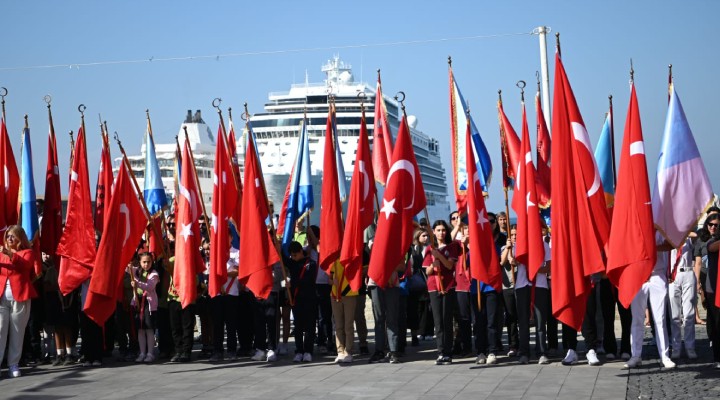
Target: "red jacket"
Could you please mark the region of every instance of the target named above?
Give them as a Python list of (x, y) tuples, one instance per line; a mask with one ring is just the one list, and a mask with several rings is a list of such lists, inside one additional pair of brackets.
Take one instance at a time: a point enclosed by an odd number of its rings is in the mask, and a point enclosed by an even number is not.
[(21, 302), (28, 300), (37, 296), (37, 295), (31, 280), (31, 276), (34, 270), (34, 256), (32, 248), (16, 252), (10, 257), (0, 252), (0, 293), (4, 293), (9, 278), (13, 296), (16, 301)]

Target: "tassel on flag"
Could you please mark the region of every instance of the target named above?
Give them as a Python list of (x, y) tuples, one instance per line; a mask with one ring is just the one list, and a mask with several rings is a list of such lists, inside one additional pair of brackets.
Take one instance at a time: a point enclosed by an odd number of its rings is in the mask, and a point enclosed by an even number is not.
[[(322, 234), (320, 248), (319, 265), (327, 274), (333, 263), (338, 259), (342, 246), (343, 227), (342, 216), (342, 209), (338, 177), (338, 168), (336, 154), (336, 134), (334, 120), (334, 104), (330, 104), (326, 128), (323, 168), (323, 175), (321, 199), (320, 226), (322, 226)], [(344, 176), (342, 182), (344, 186)]]
[[(657, 259), (655, 236), (643, 136), (635, 85), (632, 83), (629, 108), (626, 121), (620, 161), (616, 200), (613, 212), (613, 217), (607, 249), (607, 276), (618, 289), (618, 300), (628, 309), (633, 299), (650, 276)], [(632, 247), (627, 245), (633, 243)]]

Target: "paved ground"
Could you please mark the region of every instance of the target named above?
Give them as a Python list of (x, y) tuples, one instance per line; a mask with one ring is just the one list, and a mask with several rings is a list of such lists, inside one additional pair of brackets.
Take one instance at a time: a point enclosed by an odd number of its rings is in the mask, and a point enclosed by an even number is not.
[(650, 329), (646, 331), (645, 362), (641, 368), (630, 371), (622, 369), (623, 361), (608, 362), (598, 368), (583, 364), (565, 368), (556, 358), (551, 365), (519, 365), (515, 358), (501, 357), (496, 366), (476, 366), (473, 358), (456, 359), (454, 364), (447, 366), (434, 366), (434, 342), (424, 341), (417, 347), (409, 347), (402, 364), (368, 364), (366, 355), (347, 367), (333, 364), (333, 356), (317, 356), (314, 363), (293, 364), (287, 356), (276, 363), (252, 362), (247, 357), (237, 361), (212, 364), (202, 361), (185, 364), (161, 364), (141, 365), (130, 363), (106, 362), (104, 367), (87, 369), (80, 366), (57, 367), (45, 366), (23, 369), (23, 378), (8, 379), (5, 371), (0, 383), (0, 399), (109, 399), (142, 398), (153, 400), (202, 398), (209, 399), (244, 398), (289, 399), (293, 400), (327, 398), (336, 399), (566, 399), (664, 399), (671, 398), (720, 399), (720, 371), (710, 369), (711, 355), (704, 326), (698, 326), (698, 362), (690, 363), (683, 359), (675, 370), (662, 370), (657, 361), (657, 351), (650, 343)]

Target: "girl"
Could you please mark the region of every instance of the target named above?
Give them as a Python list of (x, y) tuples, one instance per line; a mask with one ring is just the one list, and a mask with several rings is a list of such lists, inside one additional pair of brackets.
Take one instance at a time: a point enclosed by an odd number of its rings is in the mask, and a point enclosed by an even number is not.
[(428, 289), (434, 322), (438, 354), (436, 365), (452, 364), (453, 324), (453, 314), (456, 303), (454, 271), (456, 263), (461, 252), (458, 242), (452, 240), (450, 236), (450, 228), (444, 220), (437, 220), (433, 225), (433, 233), (438, 244), (436, 248), (429, 246), (423, 263), (428, 277)]
[(155, 360), (153, 350), (155, 341), (154, 332), (156, 325), (156, 314), (158, 303), (158, 299), (155, 288), (159, 280), (159, 275), (156, 271), (153, 264), (153, 257), (151, 253), (142, 253), (139, 258), (140, 264), (140, 268), (133, 268), (131, 284), (134, 290), (132, 304), (135, 308), (136, 326), (138, 327), (139, 355), (134, 362), (144, 362), (149, 363)]

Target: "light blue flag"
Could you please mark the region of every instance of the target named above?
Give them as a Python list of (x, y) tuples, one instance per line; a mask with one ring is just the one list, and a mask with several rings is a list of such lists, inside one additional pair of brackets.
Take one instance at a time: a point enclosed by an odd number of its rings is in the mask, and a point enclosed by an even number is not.
[(155, 216), (163, 210), (167, 205), (167, 200), (158, 163), (156, 157), (154, 141), (149, 128), (146, 133), (145, 142), (145, 149), (146, 153), (145, 162), (144, 196), (146, 204), (151, 215)]
[(286, 205), (282, 244), (283, 252), (289, 256), (288, 251), (288, 247), (294, 238), (295, 232), (295, 225), (299, 217), (309, 211), (314, 207), (314, 199), (313, 190), (311, 182), (310, 159), (309, 143), (306, 125), (306, 121), (302, 120), (300, 129), (301, 131), (298, 144), (298, 148), (290, 180), (289, 190)]
[(336, 124), (336, 117), (334, 112), (333, 114), (333, 135), (335, 142), (335, 154), (337, 169), (339, 194), (341, 203), (346, 201), (347, 197), (346, 178), (344, 167), (342, 160), (337, 133)]
[(658, 163), (656, 180), (652, 198), (653, 219), (656, 227), (673, 247), (678, 248), (696, 224), (699, 217), (712, 202), (714, 195), (706, 170), (680, 101), (673, 85)]
[[(467, 113), (468, 107), (453, 75), (452, 80), (451, 94), (454, 98), (454, 104), (459, 105), (459, 109), (453, 111), (452, 116), (455, 120), (455, 125), (458, 129), (457, 158), (456, 172), (458, 177), (458, 186), (457, 190), (464, 193), (467, 189), (468, 181), (465, 158), (465, 140), (464, 140), (467, 124)], [(489, 153), (471, 116), (470, 118), (471, 138), (473, 142), (473, 151), (475, 158), (475, 162), (478, 172), (478, 176), (483, 192), (487, 193), (492, 174), (492, 165)]]
[(606, 206), (612, 207), (614, 203), (615, 188), (616, 184), (613, 168), (613, 154), (612, 143), (613, 145), (611, 126), (611, 114), (608, 113), (597, 145), (594, 154), (598, 167), (600, 177), (605, 193)]
[(32, 164), (32, 154), (30, 136), (30, 132), (28, 128), (24, 128), (22, 139), (21, 183), (20, 194), (21, 203), (20, 224), (25, 231), (29, 240), (33, 241), (39, 236), (39, 226), (36, 202), (36, 195)]

